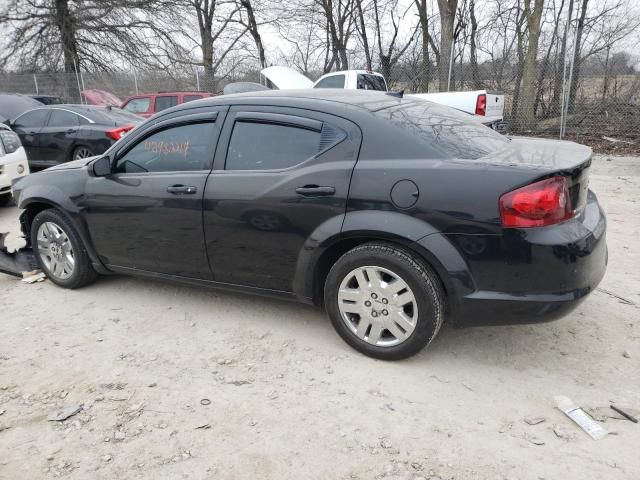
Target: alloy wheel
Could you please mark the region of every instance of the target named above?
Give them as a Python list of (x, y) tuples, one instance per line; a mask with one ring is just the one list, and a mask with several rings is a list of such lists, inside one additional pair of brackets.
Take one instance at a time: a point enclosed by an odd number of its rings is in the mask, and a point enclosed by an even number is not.
[(370, 344), (381, 347), (389, 347), (397, 345), (407, 340), (416, 327), (418, 316), (418, 307), (414, 294), (409, 286), (399, 275), (388, 269), (377, 266), (363, 266), (355, 269), (345, 276), (338, 291), (338, 306), (342, 319), (350, 330), (360, 339)]
[(86, 158), (93, 156), (93, 152), (87, 148), (85, 147), (80, 147), (76, 149), (74, 153), (73, 158), (75, 160)]
[(60, 280), (65, 280), (72, 276), (75, 265), (75, 259), (73, 249), (69, 238), (65, 231), (58, 225), (52, 222), (45, 222), (39, 226), (37, 233), (37, 246), (40, 258), (50, 275)]

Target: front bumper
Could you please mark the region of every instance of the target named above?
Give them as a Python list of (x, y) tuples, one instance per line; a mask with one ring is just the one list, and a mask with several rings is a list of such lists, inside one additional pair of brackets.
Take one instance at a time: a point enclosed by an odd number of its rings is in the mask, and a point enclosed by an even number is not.
[(587, 204), (583, 211), (574, 219), (551, 227), (524, 229), (505, 229), (503, 235), (448, 235), (465, 259), (474, 285), (474, 290), (452, 300), (452, 312), (454, 325), (461, 326), (511, 324), (543, 322), (556, 319), (570, 312), (595, 289), (604, 276), (608, 260), (606, 241), (606, 219), (594, 194), (589, 192)]

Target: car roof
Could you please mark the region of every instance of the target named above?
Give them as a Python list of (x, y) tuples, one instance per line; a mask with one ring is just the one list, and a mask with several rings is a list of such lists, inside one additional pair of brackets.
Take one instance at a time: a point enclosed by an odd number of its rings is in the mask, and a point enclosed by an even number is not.
[(412, 103), (425, 100), (419, 100), (408, 97), (403, 98), (395, 95), (391, 95), (386, 92), (367, 90), (321, 89), (304, 89), (302, 90), (266, 90), (217, 96), (203, 99), (176, 106), (168, 110), (175, 112), (181, 109), (187, 109), (194, 106), (240, 104), (247, 104), (257, 100), (262, 101), (276, 99), (288, 104), (296, 100), (304, 100), (307, 107), (311, 103), (317, 103), (318, 107), (329, 104), (340, 104), (345, 107), (355, 106), (368, 111), (378, 111), (389, 107)]

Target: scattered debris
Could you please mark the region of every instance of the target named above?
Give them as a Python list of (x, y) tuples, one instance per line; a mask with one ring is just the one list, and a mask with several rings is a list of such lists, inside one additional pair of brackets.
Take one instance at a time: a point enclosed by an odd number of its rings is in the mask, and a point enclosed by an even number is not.
[(562, 426), (558, 425), (553, 425), (552, 429), (553, 429), (554, 434), (559, 438), (571, 438), (572, 436), (570, 433), (566, 432)]
[(528, 434), (524, 434), (524, 439), (533, 444), (539, 446), (545, 445), (545, 442), (535, 436)]
[(227, 381), (226, 383), (231, 385), (240, 386), (250, 384), (253, 382), (249, 380), (245, 380), (241, 379), (243, 380), (237, 380)]
[(108, 454), (102, 456), (102, 461), (106, 463), (110, 462), (112, 459), (112, 455)]
[(211, 425), (207, 423), (195, 427), (195, 430), (203, 430), (210, 429), (211, 427)]
[(566, 396), (556, 396), (555, 399), (557, 407), (570, 418), (596, 441), (603, 438), (609, 433), (581, 408), (577, 406)]
[(46, 279), (46, 275), (42, 272), (35, 273), (31, 272), (27, 272), (29, 273), (22, 279), (22, 282), (29, 284), (31, 284), (45, 281)]
[(78, 404), (76, 405), (68, 406), (56, 411), (49, 416), (47, 420), (50, 421), (63, 421), (72, 416), (80, 412), (83, 408), (83, 404)]
[(505, 423), (504, 421), (498, 431), (502, 434), (507, 432), (508, 431), (512, 428), (514, 423), (511, 421), (506, 421)]
[(382, 439), (380, 442), (380, 446), (383, 448), (388, 449), (392, 448), (392, 443), (387, 439)]
[(474, 390), (471, 386), (466, 383), (462, 383), (463, 386), (470, 391), (472, 391), (473, 393)]
[(200, 404), (204, 406), (207, 406), (211, 404), (211, 400), (207, 398), (204, 398), (200, 400)]
[(529, 416), (524, 418), (524, 420), (527, 424), (532, 425), (536, 425), (544, 422), (547, 419), (544, 417), (533, 416)]
[(118, 430), (114, 432), (113, 436), (114, 440), (119, 441), (123, 441), (126, 437), (126, 433), (120, 430)]
[(0, 273), (3, 273), (20, 278), (23, 278), (23, 272), (33, 274), (40, 272), (31, 248), (22, 248), (10, 253), (5, 245), (5, 240), (8, 234), (6, 233), (0, 233)]
[(629, 305), (636, 305), (634, 302), (628, 299), (618, 295), (608, 290), (601, 288), (596, 288), (596, 291), (598, 291), (606, 294), (612, 297), (617, 299), (622, 303)]
[(622, 356), (625, 358), (630, 358), (630, 356), (629, 352), (625, 350), (624, 352), (623, 350)]
[(155, 382), (153, 382), (149, 384), (148, 385), (149, 388), (153, 388), (157, 386), (157, 383)]
[(396, 409), (391, 405), (393, 404), (388, 403), (384, 404), (385, 405), (383, 406), (387, 409), (391, 411), (395, 411)]
[(634, 423), (638, 423), (638, 419), (637, 419), (628, 413), (617, 407), (613, 405), (610, 405), (610, 408), (624, 417)]
[(4, 414), (6, 411), (7, 410), (4, 409), (0, 410), (0, 416)]
[(125, 383), (103, 383), (105, 384), (100, 384), (100, 387), (103, 388), (111, 390), (124, 390), (127, 384)]

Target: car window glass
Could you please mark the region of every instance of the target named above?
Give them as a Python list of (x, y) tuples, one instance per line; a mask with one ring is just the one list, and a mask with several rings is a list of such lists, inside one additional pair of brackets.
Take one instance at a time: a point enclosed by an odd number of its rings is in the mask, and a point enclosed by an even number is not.
[(345, 82), (345, 75), (341, 74), (342, 75), (333, 75), (325, 78), (321, 80), (318, 84), (313, 87), (316, 88), (344, 88)]
[(259, 170), (284, 169), (301, 163), (318, 153), (320, 138), (320, 132), (293, 126), (243, 121), (237, 121), (234, 126), (227, 155), (225, 169), (230, 170)]
[(385, 91), (387, 90), (384, 78), (378, 75), (368, 74), (357, 74), (357, 89), (373, 90), (378, 91)]
[(143, 139), (117, 161), (116, 171), (120, 173), (140, 173), (153, 172), (209, 170), (211, 166), (215, 144), (218, 132), (216, 124), (212, 122), (184, 125), (165, 129), (155, 133)]
[(183, 99), (183, 103), (185, 103), (203, 98), (203, 96), (201, 95), (184, 95)]
[(26, 113), (17, 118), (14, 124), (16, 127), (31, 128), (41, 127), (44, 126), (49, 110), (47, 109), (38, 109)]
[(178, 104), (178, 96), (158, 96), (155, 100), (155, 113), (165, 109), (169, 108)]
[(150, 100), (149, 96), (144, 98), (138, 98), (130, 100), (124, 107), (123, 109), (130, 112), (135, 113), (146, 113), (149, 109), (150, 104)]
[(410, 132), (416, 140), (425, 145), (425, 152), (430, 151), (439, 158), (477, 159), (504, 147), (509, 142), (508, 138), (483, 125), (468, 114), (427, 101), (418, 101), (402, 104), (375, 111), (375, 114), (388, 120), (406, 132)]
[(79, 125), (78, 115), (74, 113), (63, 110), (53, 109), (47, 125), (50, 127), (71, 127)]

